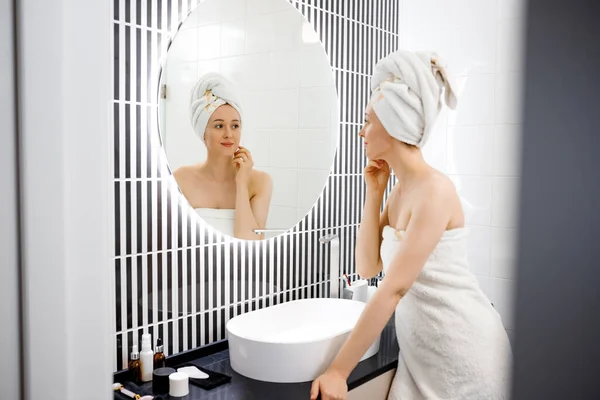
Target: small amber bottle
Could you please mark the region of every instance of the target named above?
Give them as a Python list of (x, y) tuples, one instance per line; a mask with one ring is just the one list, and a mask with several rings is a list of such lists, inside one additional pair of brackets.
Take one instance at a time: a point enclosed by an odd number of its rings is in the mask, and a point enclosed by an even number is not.
[(130, 380), (136, 384), (141, 382), (141, 365), (139, 360), (139, 356), (138, 345), (133, 345), (129, 363), (128, 368), (130, 376)]
[(158, 338), (155, 350), (154, 359), (154, 369), (163, 368), (167, 367), (166, 366), (166, 357), (163, 351), (163, 347), (162, 340), (161, 338)]

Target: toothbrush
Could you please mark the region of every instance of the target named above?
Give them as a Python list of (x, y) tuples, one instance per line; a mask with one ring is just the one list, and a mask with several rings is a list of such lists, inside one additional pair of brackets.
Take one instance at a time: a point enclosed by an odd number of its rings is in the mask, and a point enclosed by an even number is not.
[(351, 287), (351, 283), (349, 278), (347, 274), (345, 273), (344, 272), (344, 276), (346, 279), (349, 287), (350, 285)]

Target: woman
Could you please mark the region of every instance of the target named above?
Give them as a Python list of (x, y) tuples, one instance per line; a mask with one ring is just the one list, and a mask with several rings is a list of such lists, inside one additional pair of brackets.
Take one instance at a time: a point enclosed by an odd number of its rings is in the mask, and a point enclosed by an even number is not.
[(253, 230), (265, 228), (272, 192), (272, 180), (267, 173), (253, 169), (253, 161), (250, 151), (240, 145), (242, 125), (241, 110), (230, 82), (217, 73), (211, 73), (202, 77), (192, 90), (190, 108), (192, 127), (207, 147), (207, 157), (205, 162), (194, 165), (181, 167), (174, 172), (174, 176), (183, 194), (194, 209), (206, 222), (227, 235), (246, 240), (259, 240), (264, 238), (264, 234), (257, 234)]
[[(504, 399), (508, 397), (510, 361), (512, 356), (508, 338), (498, 314), (480, 289), (476, 279), (468, 270), (465, 223), (460, 200), (451, 181), (426, 163), (421, 152), (442, 106), (440, 97), (444, 89), (446, 105), (454, 109), (456, 100), (446, 72), (436, 54), (398, 51), (381, 60), (376, 66), (371, 85), (373, 94), (366, 111), (366, 121), (361, 133), (369, 162), (364, 171), (367, 190), (363, 216), (357, 236), (356, 263), (359, 276), (370, 279), (382, 271), (386, 274), (377, 291), (366, 306), (356, 326), (326, 372), (314, 381), (311, 390), (311, 399), (316, 399), (320, 392), (322, 400), (345, 399), (347, 391), (346, 380), (362, 356), (380, 333), (395, 310), (395, 324), (400, 351), (397, 369), (388, 399)], [(381, 214), (379, 210), (392, 169), (398, 179)]]

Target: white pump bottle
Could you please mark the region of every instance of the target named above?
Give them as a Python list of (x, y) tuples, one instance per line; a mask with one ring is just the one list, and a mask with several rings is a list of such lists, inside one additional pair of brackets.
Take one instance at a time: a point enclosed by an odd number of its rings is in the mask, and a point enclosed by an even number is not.
[(148, 382), (152, 380), (153, 374), (154, 354), (151, 345), (151, 334), (142, 334), (142, 349), (140, 353), (141, 375), (141, 380), (144, 382)]

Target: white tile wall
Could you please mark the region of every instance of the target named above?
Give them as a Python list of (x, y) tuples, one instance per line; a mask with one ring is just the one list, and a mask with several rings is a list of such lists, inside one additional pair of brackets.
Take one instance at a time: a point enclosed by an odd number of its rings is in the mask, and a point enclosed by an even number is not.
[(298, 144), (298, 138), (297, 131), (292, 129), (288, 130), (278, 130), (270, 132), (270, 165), (277, 168), (285, 168), (296, 169), (299, 163), (298, 156), (298, 152), (296, 151)]
[(460, 104), (458, 109), (449, 111), (448, 120), (448, 125), (486, 125), (494, 123), (494, 115), (495, 109), (494, 104), (495, 87), (496, 77), (492, 74), (486, 74), (484, 75), (475, 75), (463, 76), (456, 78), (456, 91), (459, 98)]
[(270, 174), (274, 182), (278, 182), (278, 184), (273, 186), (273, 193), (271, 203), (274, 206), (292, 207), (297, 207), (298, 189), (298, 171), (294, 169), (278, 168), (270, 167), (264, 170)]
[(300, 86), (303, 87), (328, 86), (332, 76), (331, 67), (328, 65), (327, 60), (322, 57), (323, 52), (322, 45), (320, 44), (305, 47), (300, 49)]
[(220, 20), (222, 21), (233, 20), (241, 18), (245, 16), (247, 12), (247, 6), (248, 0), (219, 0), (220, 10)]
[(517, 240), (516, 228), (518, 219), (518, 193), (520, 177), (521, 95), (523, 66), (524, 0), (403, 0), (400, 23), (401, 47), (411, 50), (432, 50), (438, 52), (447, 64), (450, 72), (454, 77), (459, 100), (458, 109), (443, 116), (424, 151), (424, 156), (435, 167), (450, 174), (461, 197), (467, 224), (470, 228), (469, 256), (471, 267), (481, 286), (501, 315), (506, 328), (512, 337), (514, 332), (512, 307), (515, 277), (515, 255)]
[[(197, 26), (202, 26), (217, 23), (222, 20), (222, 13), (221, 1), (217, 2), (209, 1), (204, 1), (203, 8), (203, 13), (197, 14)], [(184, 23), (188, 24), (188, 19), (190, 24), (194, 22), (188, 18)]]
[(221, 24), (221, 56), (225, 57), (237, 55), (244, 52), (246, 40), (245, 32), (246, 26), (246, 21), (244, 17), (236, 20), (226, 21)]
[(504, 19), (497, 22), (497, 38), (496, 61), (496, 72), (518, 71), (523, 69), (522, 61), (523, 59), (524, 42), (521, 40), (524, 36), (524, 25), (522, 20), (518, 19)]
[(513, 318), (514, 314), (513, 310), (514, 298), (514, 280), (501, 279), (490, 277), (489, 280), (489, 300), (492, 302), (502, 318), (505, 329), (514, 330), (514, 322)]
[(492, 202), (492, 225), (499, 227), (516, 227), (517, 219), (518, 185), (519, 181), (519, 177), (493, 177)]
[(269, 14), (262, 14), (250, 17), (247, 19), (246, 41), (246, 53), (254, 53), (269, 52), (273, 50), (274, 36), (274, 21)]
[(270, 80), (273, 89), (277, 90), (286, 89), (292, 89), (299, 86), (300, 68), (300, 50), (296, 49), (280, 51), (273, 53), (272, 66), (272, 70)]
[(467, 225), (482, 226), (489, 226), (491, 222), (492, 206), (492, 178), (485, 176), (467, 176), (453, 175), (451, 177), (457, 190), (460, 194)]
[[(210, 24), (212, 25), (201, 26), (197, 30), (192, 30), (192, 32), (197, 32), (197, 48), (202, 50), (201, 52), (197, 52), (195, 57), (194, 56), (194, 52), (189, 52), (189, 48), (186, 49), (190, 58), (194, 58), (201, 60), (205, 60), (217, 58), (221, 56), (221, 40), (215, 40), (215, 38), (220, 38), (221, 32), (221, 24)], [(179, 42), (178, 38), (174, 43)]]
[(493, 171), (493, 157), (492, 159), (494, 140), (494, 131), (493, 126), (450, 126), (447, 131), (448, 173), (466, 175), (491, 175)]
[(501, 228), (493, 227), (491, 237), (494, 245), (491, 252), (491, 263), (490, 274), (492, 277), (515, 280), (516, 242), (517, 233), (516, 229), (508, 228)]
[(521, 121), (521, 105), (522, 101), (521, 90), (521, 72), (509, 72), (496, 75), (495, 102), (495, 124), (519, 124)]
[(301, 15), (294, 10), (289, 10), (276, 13), (271, 17), (274, 25), (274, 28), (277, 33), (273, 38), (273, 50), (279, 51), (293, 49), (302, 45), (301, 38), (302, 40), (302, 23), (303, 19)]
[(496, 125), (494, 128), (494, 143), (493, 148), (494, 170), (494, 175), (501, 176), (518, 176), (520, 173), (521, 159), (520, 161), (521, 153), (520, 145), (521, 133), (519, 125)]
[(288, 8), (283, 2), (275, 0), (252, 0), (251, 7), (248, 7), (247, 10), (248, 15), (252, 15), (263, 14), (269, 12), (276, 11), (287, 10)]
[(469, 247), (470, 270), (476, 275), (488, 277), (490, 273), (491, 236), (491, 228), (488, 226), (470, 226)]
[(329, 170), (331, 166), (329, 160), (332, 153), (331, 144), (329, 138), (328, 129), (305, 129), (299, 131), (297, 146), (297, 153), (298, 167), (303, 168)]
[(312, 208), (318, 197), (324, 188), (324, 184), (329, 174), (329, 170), (315, 170), (303, 169), (298, 171), (298, 186), (301, 190), (298, 190), (298, 204), (299, 208)]
[(317, 100), (320, 99), (329, 98), (329, 88), (325, 87), (315, 87), (313, 88), (300, 88), (299, 107), (299, 127), (302, 129), (321, 128), (325, 128), (330, 125), (332, 108), (332, 104), (328, 102), (325, 105)]

